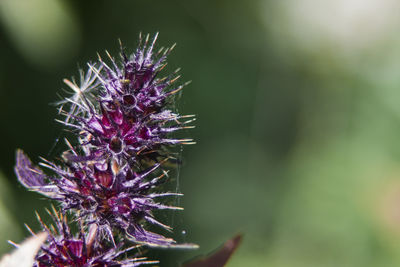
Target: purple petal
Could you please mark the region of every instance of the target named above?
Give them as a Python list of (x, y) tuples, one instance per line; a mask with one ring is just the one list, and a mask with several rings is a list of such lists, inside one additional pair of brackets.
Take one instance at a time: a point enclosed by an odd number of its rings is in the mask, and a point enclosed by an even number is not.
[(144, 230), (140, 225), (131, 225), (126, 231), (129, 237), (136, 242), (150, 247), (169, 248), (174, 248), (191, 249), (198, 248), (198, 246), (194, 244), (176, 244), (176, 241), (170, 238), (167, 238), (161, 235), (148, 231)]
[(173, 239), (169, 238), (165, 238), (164, 236), (160, 235), (144, 230), (141, 226), (137, 225), (132, 225), (127, 229), (127, 233), (135, 242), (142, 243), (148, 246), (153, 247), (169, 247), (176, 243)]
[(46, 184), (45, 180), (47, 177), (42, 170), (33, 165), (29, 158), (25, 154), (22, 150), (18, 149), (16, 152), (16, 165), (14, 169), (20, 183), (29, 189), (36, 191), (45, 195), (49, 197), (54, 197), (55, 193), (58, 191), (56, 186)]
[(15, 171), (19, 180), (25, 187), (30, 188), (39, 186), (43, 186), (45, 185), (45, 181), (46, 175), (43, 174), (42, 170), (34, 166), (30, 160), (25, 154), (22, 150), (18, 149), (16, 153), (16, 162)]

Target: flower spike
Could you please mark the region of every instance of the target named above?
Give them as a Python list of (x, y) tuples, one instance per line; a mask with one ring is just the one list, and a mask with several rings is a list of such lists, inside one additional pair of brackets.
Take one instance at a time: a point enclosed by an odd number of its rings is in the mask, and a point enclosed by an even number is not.
[[(173, 106), (175, 96), (189, 83), (176, 84), (180, 77), (178, 70), (161, 78), (161, 73), (167, 65), (166, 60), (173, 48), (155, 50), (157, 34), (153, 37), (139, 35), (139, 45), (133, 54), (127, 55), (121, 45), (120, 60), (114, 58), (106, 51), (107, 63), (99, 55), (97, 63), (89, 63), (87, 72), (80, 71), (80, 82), (64, 79), (64, 83), (72, 90), (72, 95), (58, 102), (60, 115), (65, 118), (56, 120), (72, 132), (73, 136), (65, 140), (67, 147), (60, 155), (56, 163), (43, 158), (40, 164), (47, 172), (34, 165), (22, 150), (17, 150), (15, 171), (20, 182), (29, 189), (40, 193), (60, 203), (62, 214), (55, 211), (51, 213), (56, 226), (48, 227), (42, 222), (42, 226), (49, 235), (48, 240), (37, 257), (37, 266), (136, 266), (146, 263), (154, 263), (138, 257), (124, 261), (117, 261), (116, 257), (128, 251), (120, 245), (132, 241), (134, 246), (192, 248), (198, 247), (192, 244), (179, 244), (171, 238), (148, 230), (148, 225), (153, 225), (168, 233), (172, 231), (171, 227), (159, 221), (154, 215), (157, 210), (182, 210), (182, 208), (169, 205), (168, 198), (182, 196), (180, 194), (163, 190), (162, 185), (168, 181), (169, 163), (176, 161), (170, 147), (195, 143), (189, 138), (174, 138), (173, 134), (179, 130), (194, 128), (190, 124), (196, 119), (191, 115), (180, 115)], [(79, 224), (79, 232), (73, 235), (66, 218), (69, 213)]]

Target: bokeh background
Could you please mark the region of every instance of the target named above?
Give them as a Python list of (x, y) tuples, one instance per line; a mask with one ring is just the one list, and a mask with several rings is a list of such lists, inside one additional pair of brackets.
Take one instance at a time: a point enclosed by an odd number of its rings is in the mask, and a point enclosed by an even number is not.
[(36, 193), (28, 192), (17, 183), (13, 170), (15, 149), (21, 147), (38, 163), (40, 157), (54, 154), (55, 140), (62, 137), (63, 131), (53, 119), (58, 115), (53, 104), (66, 87), (61, 79), (79, 75), (77, 69), (107, 50), (114, 55), (118, 52), (118, 37), (131, 52), (136, 46), (138, 34), (160, 32), (158, 46), (169, 46), (176, 42), (177, 47), (169, 58), (168, 71), (182, 66), (183, 81), (193, 80), (185, 89), (178, 107), (183, 114), (197, 114), (197, 128), (186, 133), (196, 139), (197, 145), (184, 147), (182, 163), (176, 185), (186, 195), (178, 201), (186, 211), (165, 216), (164, 221), (174, 226), (177, 240), (197, 243), (202, 247), (195, 252), (175, 251), (155, 251), (151, 255), (162, 259), (162, 266), (173, 266), (198, 254), (206, 254), (237, 233), (244, 233), (243, 243), (228, 265), (232, 267), (285, 266), (400, 266), (400, 104), (400, 2), (395, 0), (287, 0), (283, 1), (261, 0), (244, 1), (234, 0), (107, 1), (91, 0), (0, 0), (0, 253), (11, 250), (5, 240), (19, 241), (29, 235), (22, 225), (26, 223), (38, 230), (34, 210), (42, 213), (51, 204)]

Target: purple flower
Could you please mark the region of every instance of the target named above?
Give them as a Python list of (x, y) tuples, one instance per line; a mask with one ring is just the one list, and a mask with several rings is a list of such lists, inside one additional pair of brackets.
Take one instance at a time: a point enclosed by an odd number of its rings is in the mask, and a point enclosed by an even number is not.
[(143, 43), (142, 38), (135, 53), (128, 57), (122, 49), (121, 56), (121, 63), (116, 62), (110, 55), (111, 67), (100, 59), (98, 64), (90, 64), (86, 76), (81, 71), (81, 82), (79, 86), (73, 81), (64, 81), (75, 93), (61, 102), (60, 111), (66, 118), (60, 122), (73, 129), (76, 136), (72, 146), (67, 139), (68, 150), (61, 154), (62, 161), (58, 164), (42, 159), (40, 165), (49, 169), (52, 173), (49, 177), (39, 168), (35, 166), (21, 150), (17, 150), (15, 171), (20, 182), (28, 188), (59, 201), (64, 211), (70, 211), (82, 217), (85, 225), (95, 225), (100, 236), (105, 236), (115, 244), (114, 238), (121, 231), (132, 241), (149, 246), (176, 247), (196, 247), (192, 245), (177, 245), (173, 239), (146, 230), (146, 224), (156, 225), (168, 231), (173, 229), (155, 219), (154, 210), (180, 210), (181, 208), (160, 203), (163, 198), (182, 195), (174, 192), (164, 192), (160, 185), (167, 181), (168, 173), (163, 166), (172, 157), (168, 147), (173, 145), (193, 143), (191, 139), (175, 139), (169, 135), (179, 129), (190, 128), (187, 124), (194, 119), (182, 120), (193, 116), (181, 116), (173, 111), (172, 99), (174, 94), (181, 90), (183, 85), (173, 87), (173, 83), (179, 78), (175, 72), (167, 77), (159, 78), (159, 73), (166, 66), (165, 60), (171, 49), (160, 50), (155, 54), (153, 50), (157, 34), (149, 46), (148, 35)]
[[(148, 231), (143, 228), (143, 221), (160, 226), (167, 230), (171, 230), (171, 228), (157, 221), (152, 214), (152, 210), (169, 209), (179, 210), (182, 208), (165, 205), (155, 201), (160, 198), (171, 196), (179, 196), (179, 193), (162, 193), (152, 192), (163, 180), (165, 173), (150, 180), (146, 180), (147, 176), (154, 173), (159, 164), (142, 173), (135, 173), (126, 167), (116, 173), (108, 169), (100, 171), (94, 164), (90, 164), (86, 161), (80, 162), (69, 162), (69, 168), (62, 168), (50, 162), (41, 163), (56, 172), (57, 178), (44, 176), (43, 172), (38, 167), (34, 166), (22, 151), (17, 150), (17, 164), (15, 169), (21, 183), (31, 189), (61, 202), (64, 210), (70, 210), (79, 211), (81, 217), (84, 217), (89, 224), (96, 224), (100, 232), (108, 235), (109, 239), (113, 240), (113, 228), (121, 229), (125, 231), (129, 238), (138, 243), (143, 243), (150, 246), (173, 246), (174, 240)], [(44, 180), (49, 180), (48, 184)]]
[[(71, 106), (69, 112), (63, 112), (63, 106), (60, 110), (67, 118), (61, 123), (78, 130), (81, 140), (81, 145), (85, 147), (84, 155), (87, 159), (96, 160), (100, 165), (112, 159), (116, 161), (118, 165), (122, 167), (126, 164), (135, 165), (135, 168), (142, 168), (140, 161), (157, 160), (168, 157), (166, 146), (192, 143), (192, 139), (176, 139), (169, 137), (169, 134), (178, 130), (192, 127), (185, 125), (193, 120), (181, 121), (192, 116), (182, 116), (173, 112), (171, 102), (174, 94), (180, 91), (184, 85), (173, 86), (180, 76), (177, 76), (177, 71), (163, 78), (159, 78), (160, 72), (166, 65), (166, 58), (172, 49), (160, 49), (156, 54), (153, 50), (157, 34), (149, 46), (149, 35), (145, 40), (143, 45), (141, 36), (139, 46), (129, 58), (121, 47), (121, 61), (117, 62), (107, 53), (111, 63), (109, 67), (100, 57), (98, 69), (94, 64), (89, 64), (89, 71), (80, 88), (74, 83), (66, 81), (69, 86), (77, 93), (71, 98), (66, 100)], [(92, 84), (96, 81), (100, 83), (96, 90), (92, 90)], [(97, 76), (96, 80), (90, 76)]]
[(37, 216), (43, 228), (48, 234), (48, 238), (46, 243), (42, 247), (35, 259), (34, 267), (62, 267), (66, 266), (77, 267), (118, 267), (123, 266), (128, 267), (134, 267), (145, 264), (153, 264), (158, 261), (147, 261), (146, 258), (134, 256), (128, 259), (123, 259), (121, 256), (129, 251), (139, 248), (136, 246), (123, 249), (121, 245), (115, 247), (100, 241), (97, 237), (97, 228), (92, 226), (86, 235), (82, 228), (78, 235), (73, 235), (67, 222), (66, 217), (54, 210), (52, 214), (49, 212), (55, 224), (50, 228), (43, 223), (39, 216)]

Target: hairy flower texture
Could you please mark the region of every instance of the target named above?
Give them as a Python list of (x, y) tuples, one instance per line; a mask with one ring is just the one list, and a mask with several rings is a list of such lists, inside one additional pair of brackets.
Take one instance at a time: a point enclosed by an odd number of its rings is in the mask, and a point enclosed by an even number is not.
[(79, 87), (75, 81), (64, 81), (74, 91), (74, 95), (60, 102), (60, 113), (66, 116), (60, 122), (73, 129), (76, 134), (76, 139), (72, 146), (67, 139), (68, 150), (61, 154), (63, 161), (58, 164), (43, 159), (40, 165), (51, 170), (53, 175), (47, 175), (39, 168), (35, 166), (21, 150), (17, 151), (15, 171), (20, 182), (28, 188), (60, 201), (64, 211), (70, 210), (85, 219), (87, 225), (96, 225), (99, 233), (114, 242), (115, 230), (121, 230), (126, 233), (129, 239), (141, 244), (166, 247), (176, 246), (183, 247), (194, 247), (194, 245), (177, 245), (173, 239), (146, 230), (146, 224), (153, 224), (170, 231), (170, 227), (154, 219), (154, 211), (166, 209), (177, 210), (181, 208), (159, 203), (163, 197), (180, 196), (180, 194), (171, 192), (163, 192), (159, 185), (166, 182), (168, 171), (164, 168), (165, 163), (172, 158), (168, 148), (173, 145), (192, 143), (191, 139), (171, 139), (170, 134), (180, 129), (189, 128), (187, 124), (194, 119), (182, 120), (193, 116), (182, 116), (173, 112), (172, 98), (183, 86), (173, 87), (173, 83), (179, 78), (175, 73), (163, 78), (158, 78), (160, 71), (165, 67), (166, 58), (172, 49), (161, 49), (155, 54), (153, 50), (157, 35), (149, 45), (148, 36), (139, 45), (135, 53), (128, 57), (122, 49), (120, 64), (110, 56), (111, 68), (100, 59), (98, 65), (90, 64), (86, 76), (82, 73)]
[(57, 178), (46, 176), (41, 169), (33, 165), (29, 158), (19, 149), (17, 155), (16, 173), (21, 183), (32, 190), (36, 191), (61, 202), (65, 210), (79, 211), (80, 216), (86, 218), (89, 224), (96, 224), (100, 232), (108, 235), (109, 239), (113, 240), (113, 228), (124, 229), (128, 237), (138, 243), (143, 243), (150, 246), (187, 246), (185, 245), (176, 245), (174, 240), (145, 230), (143, 226), (143, 220), (171, 231), (171, 228), (157, 221), (152, 214), (152, 210), (171, 209), (178, 210), (182, 208), (159, 204), (156, 198), (181, 195), (176, 193), (151, 193), (162, 181), (164, 174), (146, 181), (147, 176), (153, 173), (160, 163), (140, 174), (132, 172), (127, 166), (116, 174), (108, 170), (99, 171), (95, 165), (87, 162), (69, 162), (71, 166), (62, 168), (50, 162), (40, 163), (56, 172)]
[(56, 103), (61, 107), (59, 112), (66, 114), (62, 111), (62, 107), (69, 104), (70, 105), (70, 109), (66, 116), (65, 121), (67, 124), (70, 120), (72, 115), (77, 115), (82, 111), (76, 103), (78, 103), (84, 98), (89, 98), (93, 99), (92, 91), (96, 91), (100, 83), (92, 69), (94, 68), (89, 68), (86, 74), (83, 70), (79, 69), (80, 79), (80, 83), (79, 87), (73, 77), (72, 82), (67, 79), (62, 80), (66, 83), (71, 90), (72, 88), (72, 93), (73, 93), (72, 97), (64, 99)]
[[(138, 246), (131, 247), (123, 249), (121, 245), (115, 247), (109, 244), (102, 242), (95, 238), (97, 229), (96, 226), (90, 228), (86, 235), (82, 229), (76, 236), (72, 234), (68, 223), (65, 216), (53, 210), (53, 214), (49, 212), (55, 224), (50, 227), (44, 224), (39, 215), (37, 215), (44, 231), (48, 232), (48, 238), (46, 243), (42, 247), (35, 259), (34, 267), (62, 267), (66, 266), (77, 267), (128, 267), (133, 267), (148, 264), (159, 263), (156, 261), (148, 261), (143, 257), (136, 257), (125, 259), (121, 259), (123, 254), (138, 248)], [(32, 230), (28, 229), (34, 234)]]
[[(149, 46), (149, 36), (145, 37), (144, 45), (141, 37), (139, 45), (135, 52), (129, 58), (121, 47), (121, 62), (118, 62), (107, 53), (112, 65), (108, 66), (100, 57), (97, 69), (94, 64), (89, 64), (88, 76), (83, 81), (94, 81), (90, 76), (95, 75), (102, 86), (95, 92), (86, 89), (92, 87), (86, 84), (82, 90), (74, 82), (64, 81), (80, 96), (76, 99), (68, 99), (72, 106), (69, 112), (64, 112), (61, 107), (60, 111), (67, 117), (63, 124), (78, 130), (81, 138), (81, 142), (86, 150), (83, 159), (96, 160), (98, 164), (106, 163), (113, 158), (121, 168), (126, 164), (134, 165), (137, 169), (141, 167), (140, 162), (144, 160), (158, 161), (162, 158), (168, 157), (168, 152), (164, 151), (166, 146), (192, 143), (192, 139), (178, 139), (170, 138), (169, 134), (180, 129), (191, 128), (188, 124), (192, 119), (181, 121), (192, 116), (183, 116), (176, 114), (170, 109), (173, 96), (181, 90), (184, 85), (172, 86), (181, 77), (177, 75), (178, 70), (166, 77), (158, 78), (160, 72), (166, 65), (166, 58), (173, 48), (161, 49), (157, 53), (153, 52), (157, 34)], [(88, 90), (89, 94), (82, 93)]]

